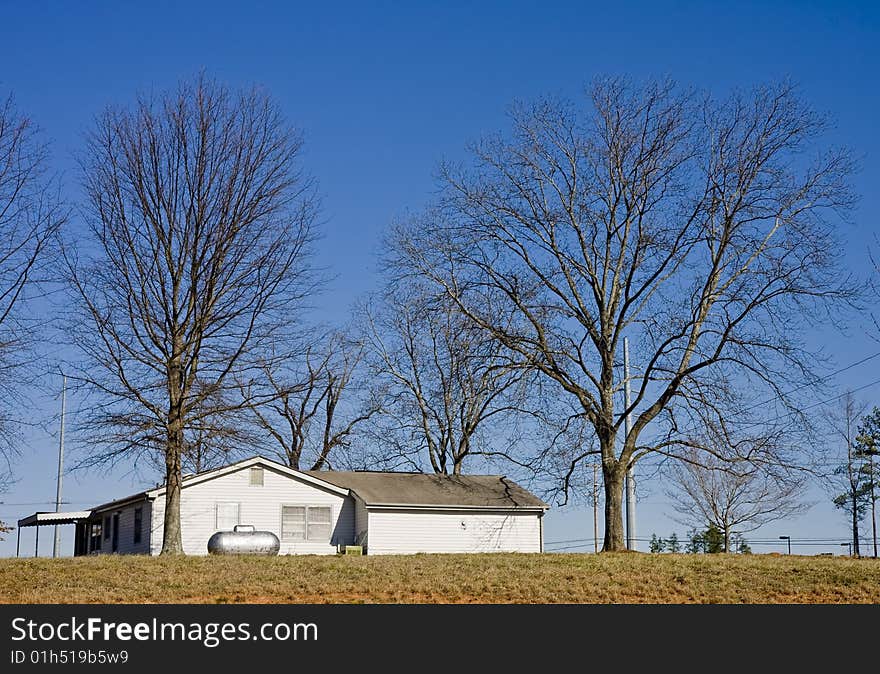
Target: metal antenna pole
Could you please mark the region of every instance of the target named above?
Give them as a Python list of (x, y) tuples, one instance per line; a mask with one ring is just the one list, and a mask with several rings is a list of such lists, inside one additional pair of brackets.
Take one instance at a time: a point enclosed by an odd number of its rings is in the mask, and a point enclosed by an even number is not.
[[(627, 472), (625, 480), (626, 498), (626, 544), (628, 550), (636, 550), (636, 537), (635, 486), (633, 470), (631, 467)], [(624, 382), (625, 406), (628, 411), (631, 403), (628, 338), (624, 336)], [(625, 438), (629, 437), (631, 426), (631, 414), (627, 411), (625, 418)]]
[[(65, 422), (66, 400), (66, 376), (62, 374), (62, 386), (61, 409), (60, 429), (56, 497), (56, 512), (61, 512), (62, 494), (62, 484), (64, 453), (64, 434)], [(60, 546), (60, 530), (58, 524), (55, 524), (54, 530), (53, 557), (58, 557)]]
[(594, 542), (594, 552), (597, 553), (599, 549), (598, 544), (598, 464), (594, 462), (593, 467), (593, 520)]

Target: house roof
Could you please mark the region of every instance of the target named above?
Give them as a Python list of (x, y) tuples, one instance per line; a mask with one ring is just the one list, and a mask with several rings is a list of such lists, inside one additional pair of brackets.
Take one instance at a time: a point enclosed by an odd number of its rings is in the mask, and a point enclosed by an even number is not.
[(350, 489), (368, 506), (406, 507), (437, 507), (548, 509), (548, 505), (525, 489), (506, 477), (498, 475), (443, 475), (418, 473), (356, 471), (306, 471), (309, 475), (338, 486)]
[[(548, 505), (511, 480), (499, 475), (461, 475), (455, 476), (418, 473), (355, 471), (298, 471), (261, 456), (255, 456), (223, 467), (184, 477), (182, 481), (182, 489), (255, 465), (259, 465), (341, 495), (348, 495), (351, 491), (368, 506), (436, 508), (456, 507), (490, 509), (549, 509)], [(165, 487), (161, 486), (93, 507), (92, 513), (115, 509), (131, 502), (154, 499), (165, 493)]]
[(141, 501), (145, 500), (149, 498), (149, 492), (145, 491), (111, 501), (103, 503), (92, 508), (91, 513), (98, 513), (107, 510), (114, 510), (130, 503)]

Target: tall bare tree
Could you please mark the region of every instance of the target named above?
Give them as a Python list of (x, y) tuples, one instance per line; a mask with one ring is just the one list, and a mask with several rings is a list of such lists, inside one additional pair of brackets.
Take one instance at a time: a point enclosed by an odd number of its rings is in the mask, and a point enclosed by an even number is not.
[[(804, 474), (781, 467), (754, 463), (739, 459), (742, 454), (768, 452), (766, 445), (782, 442), (782, 434), (770, 434), (759, 437), (749, 437), (738, 440), (745, 447), (733, 448), (718, 447), (719, 453), (726, 456), (726, 460), (694, 449), (687, 449), (672, 466), (670, 477), (674, 489), (667, 492), (674, 510), (679, 514), (681, 523), (700, 529), (712, 524), (722, 533), (724, 552), (730, 552), (734, 530), (740, 534), (750, 532), (768, 523), (786, 518), (801, 512), (807, 507), (802, 498), (805, 482)], [(699, 444), (716, 445), (727, 441), (725, 434), (711, 433), (711, 437), (702, 440)]]
[(28, 380), (27, 369), (33, 362), (33, 344), (38, 338), (36, 330), (39, 324), (31, 301), (39, 294), (40, 281), (45, 279), (48, 247), (65, 220), (65, 211), (59, 198), (57, 186), (49, 173), (49, 151), (33, 121), (17, 110), (11, 96), (0, 102), (0, 493), (11, 478), (13, 461), (18, 452), (19, 436), (18, 429), (22, 421), (18, 410), (26, 409), (22, 396), (22, 383)]
[(422, 283), (399, 280), (390, 283), (380, 297), (364, 305), (361, 311), (371, 376), (379, 410), (372, 436), (381, 454), (372, 459), (393, 467), (405, 466), (417, 470), (425, 468), (440, 474), (461, 474), (474, 459), (516, 461), (510, 437), (504, 437), (505, 420), (524, 412), (530, 374), (529, 369), (512, 367), (506, 349), (473, 324), (444, 295), (430, 294)]
[(833, 501), (836, 507), (844, 511), (850, 519), (853, 551), (853, 555), (860, 557), (860, 523), (869, 506), (873, 483), (871, 474), (867, 469), (866, 457), (860, 456), (858, 450), (859, 422), (868, 409), (866, 404), (857, 400), (851, 392), (846, 392), (840, 399), (838, 407), (827, 414), (828, 429), (833, 443), (843, 447), (844, 457), (843, 462), (836, 462), (830, 477), (830, 485), (833, 492)]
[(162, 554), (182, 554), (179, 508), (182, 464), (188, 446), (187, 433), (216, 429), (250, 401), (241, 400), (239, 383), (259, 374), (259, 366), (278, 353), (314, 280), (309, 264), (316, 205), (312, 180), (298, 166), (302, 137), (285, 122), (277, 105), (260, 89), (232, 91), (202, 75), (158, 97), (141, 97), (132, 109), (108, 107), (91, 132), (81, 166), (87, 197), (86, 215), (92, 239), (80, 248), (81, 260), (70, 249), (65, 255), (77, 313), (72, 335), (83, 356), (76, 377), (94, 396), (85, 420), (101, 450), (94, 459), (103, 462), (146, 451), (157, 452), (164, 462), (167, 489)]
[(334, 450), (348, 446), (351, 436), (358, 426), (369, 419), (377, 411), (371, 403), (358, 400), (354, 394), (352, 381), (362, 360), (363, 348), (340, 333), (324, 336), (318, 343), (307, 346), (302, 356), (294, 355), (285, 363), (269, 363), (264, 366), (261, 380), (250, 385), (263, 387), (264, 392), (255, 396), (249, 393), (248, 397), (255, 401), (249, 408), (258, 433), (268, 433), (278, 456), (292, 468), (318, 470), (331, 467)]
[[(789, 84), (766, 86), (722, 100), (683, 91), (668, 81), (637, 86), (620, 79), (601, 79), (589, 90), (587, 107), (551, 100), (513, 108), (513, 135), (492, 137), (471, 147), (474, 161), (468, 168), (442, 167), (440, 203), (411, 226), (406, 260), (444, 289), (465, 315), (518, 359), (554, 381), (575, 400), (596, 434), (605, 490), (605, 550), (623, 550), (622, 490), (626, 471), (648, 454), (676, 454), (683, 436), (678, 410), (705, 408), (717, 379), (776, 395), (814, 380), (815, 354), (808, 354), (799, 339), (802, 329), (850, 296), (852, 289), (839, 260), (835, 219), (848, 212), (853, 200), (847, 181), (853, 165), (846, 151), (822, 147), (823, 119), (811, 111)], [(627, 410), (620, 404), (622, 336), (633, 342), (634, 394)], [(630, 433), (623, 434), (626, 415), (633, 417)]]

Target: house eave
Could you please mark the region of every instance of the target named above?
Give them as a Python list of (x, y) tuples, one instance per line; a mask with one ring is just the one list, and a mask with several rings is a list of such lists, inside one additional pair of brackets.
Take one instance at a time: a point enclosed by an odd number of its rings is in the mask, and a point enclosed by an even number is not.
[(404, 510), (408, 509), (429, 510), (446, 510), (465, 511), (469, 510), (513, 512), (543, 512), (548, 510), (550, 506), (526, 505), (522, 506), (516, 505), (484, 505), (428, 504), (400, 503), (381, 503), (369, 502), (363, 501), (368, 510), (373, 509), (383, 509)]
[(154, 499), (147, 490), (137, 494), (119, 499), (96, 506), (91, 509), (92, 514), (101, 513), (111, 510), (117, 509), (133, 503), (145, 501)]

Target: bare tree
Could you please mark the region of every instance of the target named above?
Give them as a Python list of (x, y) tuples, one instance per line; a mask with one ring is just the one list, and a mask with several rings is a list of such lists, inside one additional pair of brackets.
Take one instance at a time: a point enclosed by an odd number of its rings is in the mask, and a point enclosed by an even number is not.
[(369, 353), (369, 365), (379, 412), (371, 436), (379, 450), (373, 461), (394, 467), (404, 466), (416, 470), (428, 469), (440, 474), (459, 474), (477, 457), (493, 461), (517, 461), (511, 447), (516, 441), (503, 433), (511, 417), (525, 413), (524, 402), (531, 374), (528, 369), (512, 367), (506, 349), (469, 321), (447, 297), (427, 293), (423, 283), (400, 280), (390, 282), (380, 298), (364, 305), (361, 312), (365, 343)]
[(836, 443), (843, 445), (846, 460), (835, 465), (829, 478), (835, 506), (847, 513), (850, 519), (853, 549), (853, 555), (860, 557), (860, 523), (869, 506), (873, 482), (864, 457), (860, 457), (857, 449), (860, 419), (864, 416), (868, 408), (866, 404), (858, 401), (850, 391), (841, 396), (838, 408), (827, 413), (828, 428), (831, 436)]
[(284, 344), (295, 314), (315, 285), (309, 262), (316, 210), (313, 182), (297, 167), (302, 138), (285, 122), (276, 104), (259, 88), (234, 92), (202, 76), (156, 98), (140, 98), (133, 109), (108, 108), (91, 131), (81, 167), (87, 195), (86, 215), (92, 237), (81, 249), (82, 260), (69, 249), (65, 256), (76, 309), (71, 336), (84, 357), (75, 375), (92, 395), (84, 421), (97, 448), (92, 461), (100, 462), (157, 451), (164, 463), (167, 490), (162, 554), (182, 554), (179, 509), (182, 465), (188, 448), (187, 433), (211, 432), (250, 401), (241, 400), (239, 383), (259, 374), (259, 368)]
[[(293, 469), (307, 468), (317, 470), (332, 466), (331, 454), (336, 450), (347, 446), (356, 427), (369, 419), (377, 410), (369, 403), (353, 400), (352, 379), (361, 363), (363, 349), (340, 333), (323, 337), (318, 344), (309, 345), (301, 359), (295, 356), (285, 363), (270, 363), (264, 366), (262, 380), (257, 384), (267, 388), (266, 392), (256, 396), (249, 394), (248, 398), (262, 401), (249, 406), (258, 431), (265, 431), (275, 443), (276, 454)], [(299, 361), (293, 368), (290, 361)]]
[[(192, 397), (198, 401), (192, 415), (192, 419), (184, 431), (184, 449), (182, 457), (182, 470), (196, 474), (230, 463), (247, 451), (254, 444), (254, 437), (248, 425), (247, 405), (253, 404), (254, 397), (238, 398), (239, 391), (217, 390), (213, 392), (196, 393)], [(152, 452), (151, 456), (161, 459), (162, 453)], [(243, 404), (239, 408), (239, 399)], [(165, 466), (156, 466), (161, 469)]]
[[(12, 475), (11, 470), (0, 472), (0, 493), (7, 491), (12, 481)], [(0, 540), (4, 540), (3, 534), (15, 530), (0, 519)]]
[[(473, 146), (471, 167), (443, 166), (440, 202), (410, 227), (407, 261), (440, 286), (470, 320), (504, 346), (522, 364), (536, 368), (573, 398), (595, 431), (603, 470), (605, 497), (605, 550), (623, 550), (622, 490), (626, 471), (648, 454), (676, 455), (685, 436), (679, 410), (705, 411), (714, 404), (713, 383), (721, 379), (758, 395), (778, 396), (784, 405), (786, 391), (815, 381), (816, 354), (808, 354), (799, 337), (804, 328), (851, 296), (852, 286), (840, 263), (834, 218), (846, 214), (854, 201), (847, 183), (853, 165), (847, 152), (820, 147), (825, 122), (808, 108), (790, 85), (767, 86), (720, 101), (680, 90), (668, 81), (638, 87), (620, 79), (602, 79), (591, 88), (587, 110), (550, 99), (512, 110), (513, 137), (495, 136)], [(622, 336), (633, 342), (634, 394), (628, 409), (620, 405)], [(631, 431), (623, 437), (625, 416), (632, 415)]]
[(55, 182), (48, 173), (48, 149), (33, 121), (17, 110), (11, 96), (0, 103), (0, 493), (11, 479), (13, 461), (18, 452), (20, 437), (18, 430), (23, 420), (19, 411), (28, 407), (22, 396), (23, 383), (30, 379), (29, 368), (34, 362), (34, 343), (38, 338), (37, 330), (39, 323), (34, 314), (32, 301), (39, 292), (40, 282), (45, 280), (48, 246), (66, 219)]
[[(805, 484), (803, 473), (736, 459), (744, 450), (718, 447), (720, 454), (728, 454), (729, 460), (723, 460), (694, 449), (686, 450), (672, 468), (669, 477), (675, 489), (666, 492), (674, 509), (681, 516), (680, 523), (700, 529), (712, 524), (723, 534), (724, 552), (730, 552), (733, 532), (743, 534), (754, 530), (770, 522), (781, 520), (801, 512), (807, 507), (801, 499)], [(781, 441), (781, 433), (761, 436), (740, 439), (743, 445), (762, 445), (775, 444)], [(726, 435), (711, 431), (711, 437), (702, 440), (700, 444), (709, 445), (726, 442)], [(766, 453), (766, 447), (761, 447), (756, 453)]]

